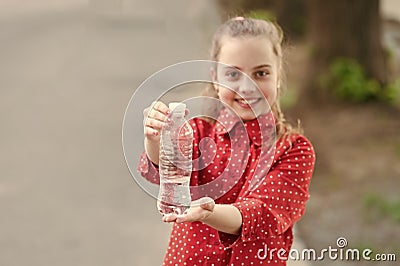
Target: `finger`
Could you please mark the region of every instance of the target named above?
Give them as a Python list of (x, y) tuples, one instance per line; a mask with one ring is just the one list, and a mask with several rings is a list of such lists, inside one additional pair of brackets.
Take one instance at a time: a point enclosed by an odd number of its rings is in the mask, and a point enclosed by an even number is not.
[(154, 101), (152, 105), (152, 109), (156, 110), (166, 115), (168, 115), (170, 112), (170, 110), (167, 105), (166, 106), (163, 102), (159, 101)]
[(156, 119), (148, 118), (144, 120), (145, 127), (149, 127), (156, 130), (161, 130), (165, 123)]
[(150, 111), (147, 117), (150, 118), (158, 120), (164, 122), (168, 117), (168, 115), (157, 110), (154, 109)]
[(146, 137), (150, 137), (151, 139), (151, 137), (160, 135), (160, 132), (159, 131), (154, 129), (150, 127), (145, 127), (144, 134)]
[(212, 202), (210, 202), (202, 203), (200, 206), (201, 208), (209, 211), (213, 211), (215, 204), (213, 200)]
[(185, 215), (185, 217), (181, 216), (183, 217), (177, 217), (175, 221), (177, 223), (182, 223), (190, 221)]
[(151, 109), (152, 108), (148, 107), (144, 109), (143, 112), (143, 116), (146, 117), (147, 117)]
[(215, 205), (215, 203), (213, 199), (209, 197), (204, 197), (202, 198), (201, 198), (192, 202), (191, 205), (194, 206), (199, 206), (204, 209), (207, 210), (212, 211)]
[(164, 215), (162, 218), (162, 221), (165, 222), (175, 222), (177, 218), (175, 214), (166, 214), (168, 215)]
[(175, 222), (178, 223), (190, 222), (195, 220), (194, 217), (193, 210), (189, 210), (186, 214), (184, 214), (176, 216), (176, 218)]
[(157, 110), (152, 108), (153, 107), (149, 107), (143, 110), (144, 122), (147, 119), (155, 119), (163, 122), (164, 121), (166, 120), (167, 116), (167, 115)]

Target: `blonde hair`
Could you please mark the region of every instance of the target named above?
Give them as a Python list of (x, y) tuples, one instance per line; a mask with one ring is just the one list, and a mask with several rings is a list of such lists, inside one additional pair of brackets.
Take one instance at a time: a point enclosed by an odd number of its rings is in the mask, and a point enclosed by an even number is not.
[[(227, 21), (218, 28), (213, 37), (211, 49), (211, 60), (218, 62), (220, 53), (222, 46), (223, 37), (228, 37), (239, 38), (263, 36), (267, 37), (272, 45), (273, 51), (278, 58), (281, 79), (285, 79), (285, 74), (283, 70), (283, 53), (282, 44), (284, 35), (282, 29), (276, 23), (259, 19), (236, 17)], [(282, 92), (281, 85), (277, 89), (277, 95), (276, 100), (271, 107), (271, 109), (276, 120), (276, 132), (277, 140), (286, 138), (294, 134), (299, 134), (303, 132), (298, 121), (298, 127), (294, 128), (289, 122), (287, 122), (281, 109), (279, 100)], [(218, 96), (213, 85), (211, 83), (202, 94), (206, 96), (218, 98)]]

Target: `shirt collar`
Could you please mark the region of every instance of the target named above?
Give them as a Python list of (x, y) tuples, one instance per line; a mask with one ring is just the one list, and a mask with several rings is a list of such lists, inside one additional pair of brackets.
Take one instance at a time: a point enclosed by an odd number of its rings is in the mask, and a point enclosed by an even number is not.
[[(271, 126), (274, 125), (274, 118), (272, 112), (268, 112), (270, 113), (260, 115), (260, 116), (252, 120), (244, 122), (244, 126), (249, 136), (249, 140), (258, 146), (261, 146), (262, 140), (262, 136), (261, 132), (267, 132), (268, 129), (271, 129)], [(216, 134), (221, 135), (231, 132), (235, 127), (241, 123), (241, 121), (239, 117), (225, 108), (221, 110), (216, 123)]]

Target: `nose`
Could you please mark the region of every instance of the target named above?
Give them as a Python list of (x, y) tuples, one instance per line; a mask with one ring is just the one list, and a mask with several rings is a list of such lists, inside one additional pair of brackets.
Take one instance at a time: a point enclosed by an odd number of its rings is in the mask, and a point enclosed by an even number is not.
[(257, 90), (257, 86), (253, 80), (251, 78), (247, 77), (240, 81), (238, 90), (239, 94), (248, 95), (254, 94)]

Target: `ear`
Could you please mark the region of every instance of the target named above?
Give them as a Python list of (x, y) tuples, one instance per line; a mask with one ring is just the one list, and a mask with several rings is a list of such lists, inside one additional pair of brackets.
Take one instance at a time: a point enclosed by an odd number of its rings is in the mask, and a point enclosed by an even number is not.
[(210, 67), (210, 73), (211, 81), (214, 83), (212, 84), (217, 94), (218, 92), (218, 86), (217, 81), (218, 83), (217, 78), (217, 76), (216, 69), (212, 67), (211, 69)]
[(216, 69), (212, 67), (210, 69), (210, 74), (212, 81), (213, 82), (217, 82), (217, 76)]
[(277, 77), (277, 89), (280, 89), (281, 85), (281, 75), (280, 73)]

